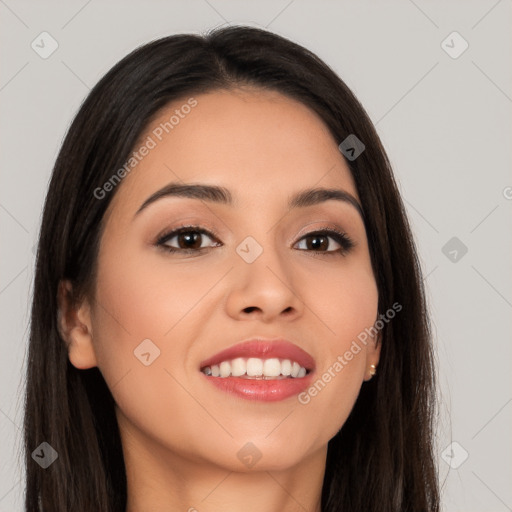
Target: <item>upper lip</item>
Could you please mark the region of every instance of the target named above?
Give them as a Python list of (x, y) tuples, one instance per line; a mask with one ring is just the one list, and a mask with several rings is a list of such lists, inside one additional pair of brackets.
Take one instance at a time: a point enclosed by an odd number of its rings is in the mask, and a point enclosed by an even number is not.
[(214, 365), (219, 364), (223, 361), (228, 361), (239, 357), (268, 359), (271, 358), (288, 359), (292, 361), (296, 361), (299, 365), (310, 371), (314, 370), (315, 362), (312, 356), (306, 351), (289, 341), (282, 338), (270, 339), (260, 337), (256, 337), (241, 342), (219, 352), (200, 363), (200, 369)]

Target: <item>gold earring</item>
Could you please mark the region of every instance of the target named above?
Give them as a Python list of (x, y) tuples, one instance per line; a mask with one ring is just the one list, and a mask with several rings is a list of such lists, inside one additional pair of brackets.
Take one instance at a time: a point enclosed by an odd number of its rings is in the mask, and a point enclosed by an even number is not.
[(370, 367), (370, 376), (372, 377), (377, 373), (376, 366), (373, 364), (371, 364)]

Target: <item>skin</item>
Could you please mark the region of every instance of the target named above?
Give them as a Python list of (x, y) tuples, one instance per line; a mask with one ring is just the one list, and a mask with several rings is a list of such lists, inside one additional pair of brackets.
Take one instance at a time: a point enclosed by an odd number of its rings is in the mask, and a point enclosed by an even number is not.
[[(276, 92), (248, 88), (196, 95), (197, 106), (123, 179), (108, 209), (100, 247), (95, 298), (70, 308), (64, 290), (72, 285), (65, 281), (60, 288), (61, 334), (69, 344), (69, 360), (79, 370), (98, 366), (115, 398), (128, 479), (128, 512), (176, 510), (205, 512), (304, 511), (319, 512), (328, 441), (338, 432), (346, 420), (365, 381), (370, 379), (370, 364), (378, 365), (381, 345), (374, 338), (307, 404), (298, 403), (297, 395), (275, 403), (245, 400), (221, 391), (207, 382), (199, 370), (200, 361), (251, 336), (284, 337), (312, 354), (320, 377), (377, 318), (378, 292), (371, 265), (364, 224), (357, 210), (348, 203), (332, 200), (314, 206), (287, 210), (286, 203), (291, 194), (309, 187), (340, 188), (359, 199), (351, 173), (335, 141), (319, 117), (305, 106)], [(164, 197), (134, 216), (146, 198), (172, 181), (221, 185), (231, 190), (236, 205), (228, 206), (190, 198)], [(217, 234), (221, 245), (215, 247), (216, 238), (203, 235), (197, 245), (210, 248), (194, 254), (169, 253), (154, 245), (159, 235), (191, 222)], [(334, 253), (341, 246), (331, 237), (319, 253), (306, 244), (308, 232), (333, 227), (343, 230), (356, 244), (347, 254)], [(263, 247), (263, 253), (250, 265), (237, 254), (236, 247), (249, 235)], [(147, 338), (160, 349), (160, 355), (147, 367), (134, 356), (134, 349)], [(251, 469), (240, 461), (236, 453), (250, 441), (262, 455)], [(187, 100), (172, 103), (154, 119), (141, 141)], [(183, 247), (176, 236), (166, 244)]]

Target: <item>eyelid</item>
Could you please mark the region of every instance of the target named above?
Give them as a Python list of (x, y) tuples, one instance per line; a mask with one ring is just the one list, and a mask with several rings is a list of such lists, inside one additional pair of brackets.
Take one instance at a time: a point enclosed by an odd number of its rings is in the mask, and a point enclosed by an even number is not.
[[(348, 239), (353, 244), (354, 248), (357, 244), (356, 240), (351, 236), (349, 235), (349, 231), (353, 230), (348, 230), (341, 227), (331, 221), (325, 220), (325, 221), (317, 221), (309, 223), (300, 231), (298, 237), (299, 239), (305, 236), (308, 236), (319, 232), (328, 231), (332, 231)], [(316, 224), (317, 226), (313, 228), (310, 227), (314, 224)], [(320, 222), (321, 224), (319, 227), (317, 224)]]
[(197, 224), (188, 224), (184, 225), (181, 225), (174, 228), (166, 229), (161, 232), (156, 238), (155, 244), (159, 244), (181, 233), (181, 232), (194, 231), (205, 234), (214, 238), (218, 241), (220, 241), (220, 236), (214, 229)]

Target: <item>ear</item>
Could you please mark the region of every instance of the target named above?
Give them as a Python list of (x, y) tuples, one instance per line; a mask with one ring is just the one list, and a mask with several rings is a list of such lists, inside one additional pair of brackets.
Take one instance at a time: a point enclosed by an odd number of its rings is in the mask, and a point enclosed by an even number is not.
[(69, 280), (60, 280), (58, 288), (58, 328), (61, 336), (68, 346), (68, 354), (70, 362), (78, 369), (87, 369), (97, 366), (97, 362), (93, 344), (91, 314), (90, 304), (85, 300), (81, 303), (77, 305), (72, 299), (73, 295), (72, 285)]
[(366, 356), (366, 369), (365, 374), (364, 381), (369, 381), (373, 376), (370, 372), (371, 368), (370, 367), (372, 364), (376, 367), (378, 372), (378, 366), (380, 358), (380, 354), (382, 345), (382, 331), (379, 331), (377, 335), (372, 343), (368, 343), (367, 347)]

